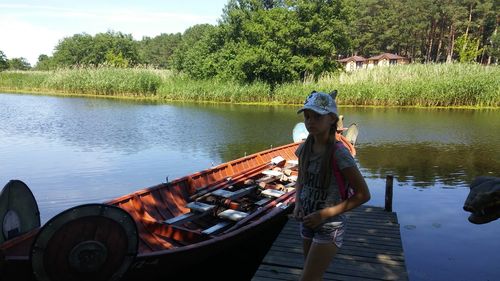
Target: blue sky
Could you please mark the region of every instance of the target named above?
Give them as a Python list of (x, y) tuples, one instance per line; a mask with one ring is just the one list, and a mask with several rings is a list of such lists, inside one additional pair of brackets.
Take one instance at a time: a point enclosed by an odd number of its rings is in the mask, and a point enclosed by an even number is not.
[(92, 35), (110, 30), (118, 31), (132, 35), (138, 41), (144, 36), (154, 37), (163, 33), (171, 33), (182, 32), (190, 26), (203, 23), (217, 24), (217, 20), (221, 17), (223, 9), (228, 0), (141, 0), (132, 1), (128, 0), (84, 0), (78, 1), (64, 0), (0, 0), (0, 48), (8, 58), (24, 57), (34, 66), (39, 55), (44, 54), (50, 55), (60, 39), (84, 32)]

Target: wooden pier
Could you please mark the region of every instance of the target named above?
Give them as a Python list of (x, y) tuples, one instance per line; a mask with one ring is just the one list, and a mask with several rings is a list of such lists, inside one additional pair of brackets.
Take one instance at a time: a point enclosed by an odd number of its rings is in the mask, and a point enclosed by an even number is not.
[[(324, 280), (408, 280), (400, 232), (400, 226), (398, 222), (396, 213), (386, 211), (381, 207), (362, 206), (347, 213), (348, 223), (343, 246), (339, 251), (324, 275)], [(299, 232), (298, 222), (290, 219), (274, 242), (255, 274), (252, 280), (257, 281), (284, 280), (298, 280), (303, 266), (302, 243)]]

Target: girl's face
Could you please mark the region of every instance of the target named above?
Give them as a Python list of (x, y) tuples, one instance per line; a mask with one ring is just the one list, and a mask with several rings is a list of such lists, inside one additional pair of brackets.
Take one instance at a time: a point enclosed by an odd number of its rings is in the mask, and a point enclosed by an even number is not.
[(311, 110), (304, 110), (304, 121), (306, 128), (310, 134), (315, 135), (321, 135), (329, 132), (331, 127), (335, 121), (333, 115), (329, 114), (321, 115)]

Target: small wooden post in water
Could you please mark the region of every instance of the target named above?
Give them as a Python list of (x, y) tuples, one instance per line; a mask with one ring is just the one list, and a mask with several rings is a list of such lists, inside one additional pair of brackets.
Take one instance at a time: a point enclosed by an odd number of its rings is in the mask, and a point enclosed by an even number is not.
[(392, 212), (392, 208), (393, 190), (393, 176), (391, 175), (387, 175), (386, 178), (386, 182), (385, 201), (385, 211), (390, 212)]

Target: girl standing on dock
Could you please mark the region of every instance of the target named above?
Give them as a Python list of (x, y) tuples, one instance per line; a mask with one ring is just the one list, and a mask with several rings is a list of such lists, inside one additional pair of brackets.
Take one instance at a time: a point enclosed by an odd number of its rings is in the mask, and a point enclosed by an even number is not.
[[(339, 119), (335, 100), (336, 90), (330, 94), (313, 91), (308, 97), (298, 113), (303, 112), (306, 128), (309, 134), (305, 142), (297, 149), (296, 154), (299, 159), (299, 175), (296, 187), (296, 195), (294, 215), (301, 223), (300, 229), (303, 240), (304, 265), (300, 281), (306, 281), (321, 280), (324, 273), (337, 252), (342, 245), (346, 221), (344, 213), (370, 200), (370, 193), (366, 183), (349, 151), (336, 138), (337, 124)], [(340, 190), (347, 190), (348, 185), (352, 188), (353, 194), (349, 196), (341, 194)], [(336, 173), (335, 169), (341, 172)]]

